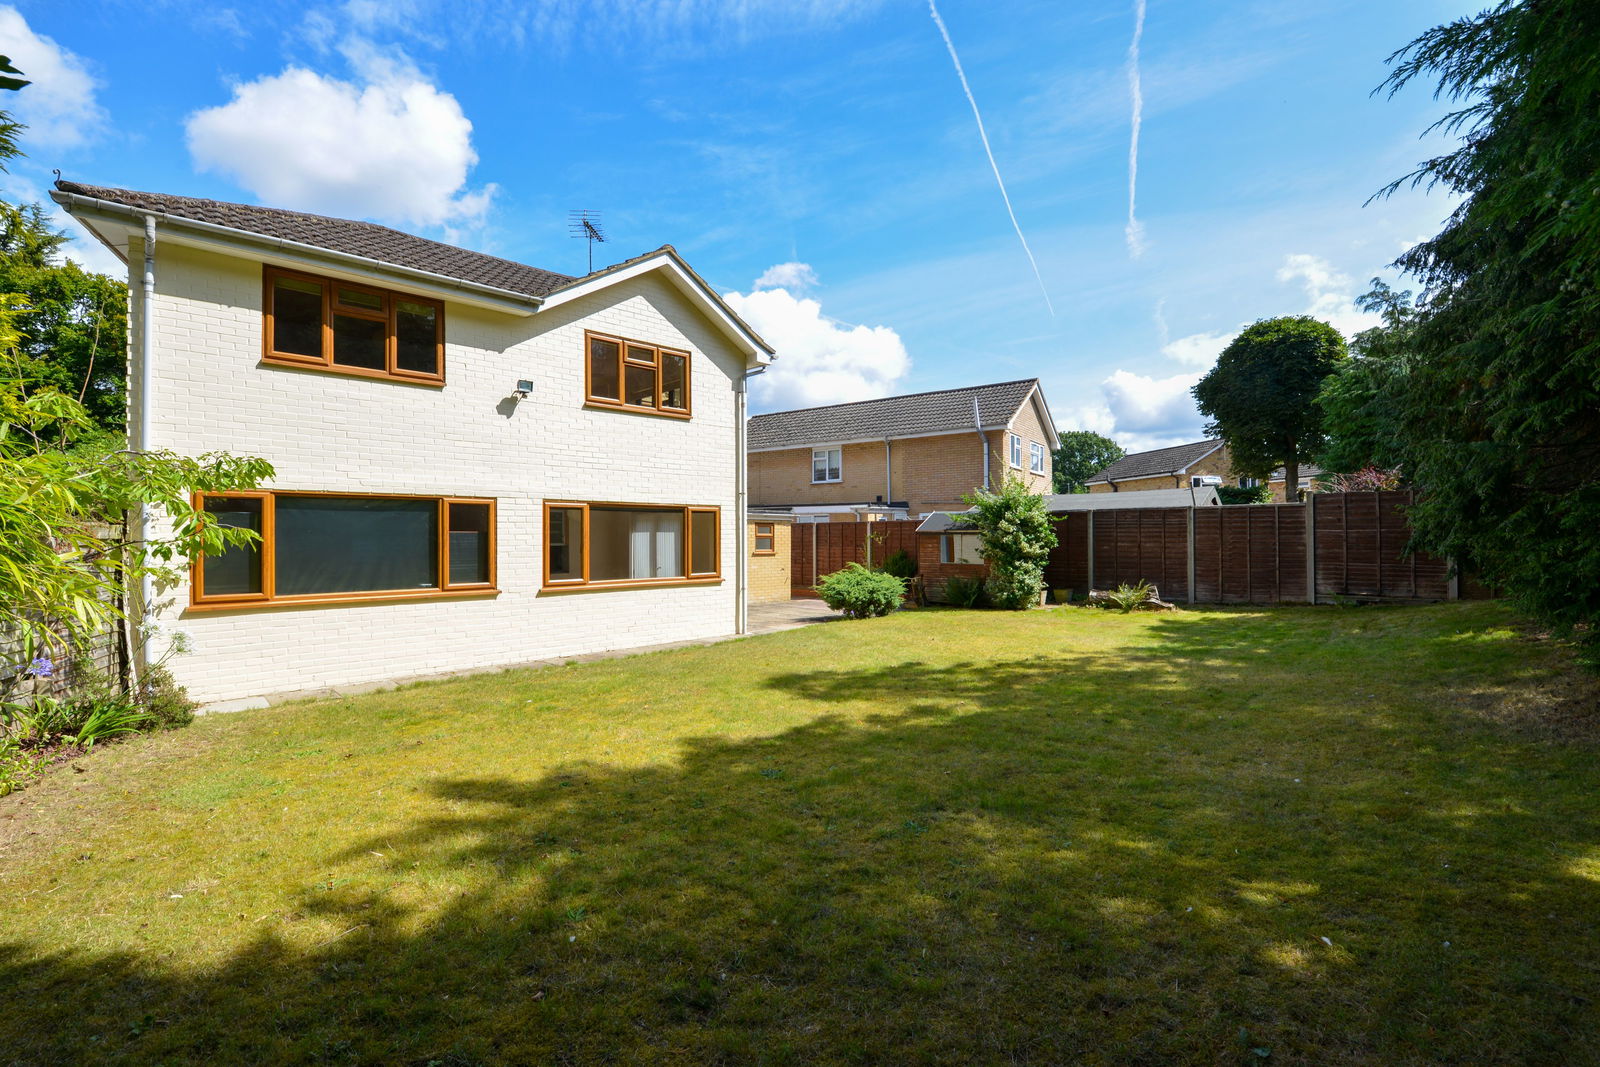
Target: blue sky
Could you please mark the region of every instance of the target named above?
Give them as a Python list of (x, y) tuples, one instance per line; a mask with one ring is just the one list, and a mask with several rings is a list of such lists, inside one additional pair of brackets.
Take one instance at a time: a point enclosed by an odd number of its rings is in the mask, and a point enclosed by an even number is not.
[[(1036, 278), (1005, 209), (962, 87), (926, 0), (541, 0), (532, 3), (357, 0), (312, 4), (20, 0), (0, 9), (0, 41), (36, 83), (13, 102), (33, 128), (4, 191), (39, 198), (54, 167), (77, 180), (363, 217), (573, 274), (585, 270), (584, 244), (566, 236), (569, 208), (599, 209), (612, 242), (597, 250), (597, 266), (671, 242), (777, 346), (781, 358), (755, 393), (758, 411), (1039, 375), (1061, 428), (1096, 428), (1137, 449), (1194, 438), (1201, 428), (1186, 391), (1240, 325), (1263, 316), (1313, 312), (1350, 331), (1365, 324), (1350, 300), (1407, 245), (1434, 232), (1452, 204), (1417, 192), (1362, 207), (1370, 194), (1439, 148), (1417, 137), (1444, 107), (1417, 88), (1394, 100), (1372, 95), (1389, 53), (1432, 25), (1476, 10), (1461, 0), (1147, 0), (1137, 65), (1129, 61), (1139, 2), (943, 2), (939, 9), (981, 112), (997, 165), (1040, 272)], [(1142, 100), (1136, 188), (1142, 255), (1127, 235), (1134, 72)], [(82, 247), (80, 259), (107, 268), (104, 254)]]

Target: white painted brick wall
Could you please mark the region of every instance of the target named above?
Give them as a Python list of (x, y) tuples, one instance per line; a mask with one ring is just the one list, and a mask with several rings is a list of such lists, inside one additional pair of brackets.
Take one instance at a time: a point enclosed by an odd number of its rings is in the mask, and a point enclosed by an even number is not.
[[(277, 469), (272, 489), (494, 496), (498, 499), (498, 598), (250, 609), (223, 613), (190, 611), (188, 585), (163, 592), (156, 622), (189, 635), (194, 650), (170, 664), (197, 700), (210, 701), (508, 664), (542, 658), (724, 635), (735, 629), (735, 379), (744, 359), (670, 284), (649, 275), (537, 315), (524, 318), (448, 303), (446, 313), (446, 386), (440, 389), (261, 365), (261, 263), (158, 241), (150, 446), (193, 455), (215, 450), (266, 457)], [(722, 581), (720, 585), (542, 595), (542, 503), (546, 498), (721, 506)], [(583, 329), (589, 327), (692, 351), (692, 421), (583, 408)], [(513, 407), (506, 401), (518, 379), (533, 380), (533, 394)]]

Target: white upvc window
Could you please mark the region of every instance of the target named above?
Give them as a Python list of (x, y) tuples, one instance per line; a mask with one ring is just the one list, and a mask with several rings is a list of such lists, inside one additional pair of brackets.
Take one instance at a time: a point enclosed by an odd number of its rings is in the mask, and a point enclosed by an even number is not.
[(1045, 463), (1046, 451), (1043, 444), (1035, 442), (1030, 442), (1030, 472), (1038, 474), (1045, 474)]
[(824, 448), (812, 450), (812, 483), (838, 482), (842, 480), (842, 448)]
[(982, 564), (980, 535), (973, 533), (947, 533), (940, 537), (940, 562), (947, 564)]
[(1009, 450), (1009, 461), (1011, 468), (1022, 469), (1022, 439), (1020, 435), (1011, 432), (1008, 436)]
[(1250, 489), (1259, 487), (1261, 483), (1259, 479), (1250, 477), (1242, 476), (1238, 478), (1238, 487), (1246, 489)]

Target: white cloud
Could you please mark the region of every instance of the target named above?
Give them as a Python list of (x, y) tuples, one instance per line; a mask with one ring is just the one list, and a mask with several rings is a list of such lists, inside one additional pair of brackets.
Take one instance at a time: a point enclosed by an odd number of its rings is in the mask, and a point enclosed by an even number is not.
[(470, 224), (482, 220), (496, 187), (467, 188), (468, 173), (478, 158), (472, 144), (472, 125), (454, 96), (429, 83), (402, 53), (385, 53), (358, 39), (341, 47), (356, 75), (348, 82), (298, 66), (235, 87), (230, 103), (192, 113), (186, 122), (189, 150), (198, 168), (223, 173), (267, 203), (329, 214), (423, 225)]
[(94, 101), (99, 82), (90, 74), (82, 58), (58, 45), (52, 38), (35, 34), (15, 7), (0, 5), (0, 48), (31, 83), (15, 94), (8, 94), (7, 107), (29, 128), (24, 135), (24, 146), (67, 148), (82, 144), (91, 138), (106, 122), (106, 112)]
[(1300, 253), (1287, 256), (1284, 265), (1276, 274), (1280, 282), (1301, 281), (1310, 304), (1304, 313), (1331, 324), (1347, 338), (1381, 323), (1381, 316), (1361, 310), (1355, 303), (1356, 291), (1352, 278), (1333, 267), (1328, 261), (1315, 255)]
[(815, 288), (818, 283), (817, 275), (810, 265), (797, 262), (786, 262), (769, 267), (753, 284), (753, 288), (757, 290), (782, 288), (797, 292), (802, 292)]
[(756, 289), (747, 295), (732, 291), (724, 295), (731, 307), (774, 347), (778, 359), (752, 382), (754, 407), (769, 411), (863, 400), (892, 394), (910, 371), (911, 360), (897, 331), (885, 326), (846, 325), (823, 315), (818, 300), (800, 297), (785, 288)]
[[(1119, 368), (1102, 382), (1103, 406), (1080, 409), (1101, 423), (1110, 422), (1107, 433), (1132, 452), (1200, 439), (1206, 422), (1195, 407), (1190, 389), (1211, 369), (1222, 350), (1247, 323), (1229, 331), (1199, 332), (1168, 341), (1164, 301), (1158, 303), (1154, 318), (1162, 341), (1161, 354), (1187, 371), (1169, 376), (1143, 375)], [(1356, 289), (1352, 279), (1321, 257), (1303, 253), (1288, 254), (1275, 276), (1280, 283), (1300, 283), (1308, 303), (1300, 312), (1329, 323), (1347, 337), (1381, 322), (1378, 316), (1361, 310), (1355, 303)]]

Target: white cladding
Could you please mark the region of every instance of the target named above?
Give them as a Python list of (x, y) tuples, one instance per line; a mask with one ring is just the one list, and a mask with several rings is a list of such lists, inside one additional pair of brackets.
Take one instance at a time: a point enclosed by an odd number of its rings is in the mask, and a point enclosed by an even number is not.
[[(735, 630), (735, 503), (737, 452), (734, 385), (745, 359), (710, 321), (656, 273), (624, 281), (548, 311), (521, 317), (450, 303), (446, 307), (446, 386), (439, 388), (262, 365), (262, 263), (157, 240), (149, 447), (193, 455), (220, 450), (266, 458), (277, 469), (269, 489), (483, 496), (497, 498), (497, 597), (191, 611), (187, 584), (160, 592), (154, 619), (163, 631), (186, 633), (191, 650), (169, 664), (194, 698), (207, 702), (498, 666), (538, 659), (724, 635)], [(542, 503), (548, 499), (720, 506), (720, 540), (722, 584), (542, 594)], [(691, 351), (692, 420), (584, 408), (584, 329), (594, 329)], [(526, 400), (511, 397), (519, 378), (534, 383)]]

